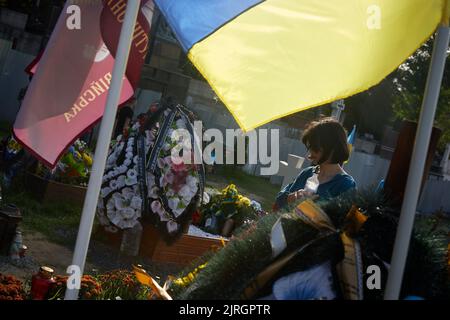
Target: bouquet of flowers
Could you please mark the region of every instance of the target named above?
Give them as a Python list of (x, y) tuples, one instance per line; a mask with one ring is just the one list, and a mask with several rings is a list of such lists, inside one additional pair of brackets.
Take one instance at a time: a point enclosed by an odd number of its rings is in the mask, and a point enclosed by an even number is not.
[(55, 168), (51, 171), (41, 164), (38, 165), (37, 174), (44, 178), (53, 180), (64, 183), (77, 185), (86, 186), (88, 181), (90, 172), (92, 165), (92, 153), (85, 142), (78, 139), (74, 143), (62, 157), (57, 164)]
[(234, 229), (257, 219), (261, 215), (265, 214), (258, 203), (240, 194), (234, 184), (230, 184), (218, 194), (212, 195), (210, 202), (201, 208), (200, 212), (198, 212), (193, 220), (201, 229), (210, 233), (227, 235), (223, 233), (230, 233), (223, 230), (226, 222), (232, 220)]
[(25, 293), (22, 284), (22, 282), (18, 280), (13, 276), (8, 276), (0, 274), (0, 300), (24, 300), (25, 297)]
[(192, 125), (180, 106), (166, 109), (159, 109), (144, 122), (137, 122), (132, 125), (131, 130), (122, 136), (118, 136), (113, 143), (108, 157), (97, 211), (100, 223), (109, 231), (114, 232), (120, 229), (133, 228), (143, 217), (154, 224), (168, 241), (172, 240), (182, 232), (182, 225), (189, 221), (203, 190), (201, 183), (202, 168), (198, 165), (188, 164), (180, 158), (173, 159), (172, 154), (172, 149), (181, 144), (189, 144), (188, 147), (192, 147), (192, 140), (184, 141), (177, 129), (192, 131)]
[[(81, 281), (81, 287), (79, 293), (79, 298), (83, 300), (94, 300), (99, 298), (102, 292), (102, 288), (100, 283), (93, 277), (88, 275), (83, 275)], [(66, 276), (61, 276), (57, 275), (55, 278), (55, 282), (50, 289), (47, 295), (51, 301), (52, 300), (63, 299), (65, 295), (66, 285), (68, 277)]]
[(119, 296), (123, 300), (145, 300), (149, 297), (150, 293), (150, 289), (147, 287), (140, 284), (136, 277), (134, 273), (126, 270), (115, 270), (98, 276), (98, 280), (101, 282), (102, 292), (101, 299), (114, 299)]
[(15, 176), (21, 172), (26, 165), (26, 155), (25, 151), (19, 142), (15, 139), (13, 135), (8, 136), (10, 137), (4, 139), (1, 144), (0, 156), (0, 170), (4, 172), (3, 181), (4, 186), (10, 186)]

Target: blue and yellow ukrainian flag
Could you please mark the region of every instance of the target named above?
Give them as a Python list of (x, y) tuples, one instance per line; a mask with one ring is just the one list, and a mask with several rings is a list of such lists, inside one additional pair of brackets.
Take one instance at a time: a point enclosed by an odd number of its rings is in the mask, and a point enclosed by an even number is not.
[(445, 6), (446, 0), (225, 0), (155, 0), (188, 56), (232, 114), (242, 129), (247, 131), (273, 120), (299, 111), (343, 98), (365, 90), (378, 83), (410, 56), (435, 30), (440, 21), (449, 18)]
[(354, 125), (352, 130), (350, 134), (348, 135), (347, 142), (349, 150), (349, 154), (351, 154), (355, 140), (356, 132), (356, 125)]

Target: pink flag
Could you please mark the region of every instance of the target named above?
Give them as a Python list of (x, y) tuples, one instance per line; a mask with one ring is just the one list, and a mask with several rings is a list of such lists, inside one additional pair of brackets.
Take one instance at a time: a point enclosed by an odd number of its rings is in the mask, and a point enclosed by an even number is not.
[[(116, 48), (123, 18), (118, 20), (116, 25), (104, 21), (100, 22), (103, 11), (108, 9), (107, 5), (120, 1), (109, 0), (105, 2), (105, 7), (101, 1), (81, 1), (77, 5), (81, 10), (81, 29), (69, 29), (65, 21), (72, 15), (67, 13), (68, 2), (63, 10), (44, 53), (38, 64), (38, 68), (33, 68), (36, 72), (26, 94), (14, 125), (14, 133), (17, 139), (32, 153), (48, 166), (54, 167), (65, 150), (73, 141), (90, 128), (102, 117), (112, 76), (112, 71), (114, 64), (114, 58), (108, 49), (102, 37), (101, 24), (106, 28), (110, 27), (114, 37), (108, 39)], [(133, 88), (137, 83), (142, 65), (128, 70), (124, 80), (119, 105), (133, 96)], [(130, 59), (135, 58), (130, 53)], [(128, 80), (131, 74), (132, 81)]]
[[(141, 8), (137, 20), (133, 36), (133, 42), (131, 46), (127, 68), (126, 75), (132, 86), (137, 88), (140, 77), (140, 73), (148, 51), (149, 45), (149, 36), (154, 7), (153, 1), (145, 0), (141, 4)], [(126, 4), (126, 0), (103, 0), (104, 5), (104, 9), (101, 16), (101, 31), (103, 39), (110, 52), (115, 56), (118, 44), (118, 40), (125, 13)]]

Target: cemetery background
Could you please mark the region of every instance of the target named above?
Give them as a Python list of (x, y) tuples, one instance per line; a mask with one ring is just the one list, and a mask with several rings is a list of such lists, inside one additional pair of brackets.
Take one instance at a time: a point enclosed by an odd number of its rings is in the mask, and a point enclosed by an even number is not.
[[(206, 82), (202, 81), (186, 60), (167, 27), (163, 27), (158, 30), (157, 39), (153, 45), (153, 55), (149, 56), (143, 71), (135, 109), (135, 116), (146, 111), (149, 105), (162, 97), (173, 96), (196, 113), (203, 122), (204, 128), (217, 128), (223, 132), (227, 129), (238, 129), (237, 125), (227, 110), (220, 102)], [(34, 243), (33, 248), (43, 248), (35, 251), (30, 246), (28, 265), (18, 267), (0, 260), (0, 272), (11, 271), (24, 279), (38, 266), (43, 263), (53, 264), (57, 272), (63, 274), (72, 256), (71, 249), (75, 239), (81, 208), (72, 206), (69, 207), (56, 203), (51, 206), (43, 205), (30, 199), (26, 193), (12, 193), (5, 196), (5, 201), (14, 202), (24, 210), (24, 219), (25, 242)], [(0, 110), (0, 120), (4, 129), (1, 134), (6, 135), (20, 106), (19, 92), (29, 84), (28, 76), (22, 71), (34, 59), (45, 40), (45, 34), (37, 34), (27, 31), (28, 16), (24, 14), (1, 8), (0, 17), (0, 92), (3, 98)], [(355, 179), (361, 188), (378, 184), (386, 175), (398, 133), (392, 127), (386, 126), (377, 141), (371, 134), (358, 134), (350, 160), (345, 168)], [(259, 173), (261, 164), (233, 168), (221, 167), (216, 174), (209, 176), (208, 185), (220, 190), (230, 183), (236, 183), (242, 193), (262, 203), (264, 208), (268, 210), (283, 180), (283, 176), (261, 177)], [(303, 156), (307, 153), (300, 140), (301, 128), (310, 120), (322, 113), (328, 114), (332, 111), (329, 105), (265, 125), (260, 129), (280, 129), (280, 160), (289, 162), (290, 155)], [(418, 208), (421, 213), (432, 214), (438, 211), (450, 212), (450, 197), (448, 193), (450, 189), (450, 167), (448, 161), (450, 149), (448, 145), (445, 155), (437, 167), (442, 168), (442, 173), (431, 173), (427, 180)], [(110, 270), (116, 268), (130, 268), (129, 260), (118, 260), (117, 255), (102, 243), (101, 235), (94, 236), (89, 255), (87, 269)], [(132, 260), (147, 266), (151, 273), (165, 279), (168, 274), (173, 274), (179, 271), (179, 266), (168, 264), (158, 264), (143, 257)], [(438, 216), (423, 223), (431, 230), (448, 233), (448, 219)], [(298, 171), (307, 166), (308, 162), (304, 161)], [(94, 129), (93, 140), (94, 144), (97, 129)], [(21, 190), (20, 182), (15, 190)]]
[[(183, 103), (203, 121), (204, 128), (216, 128), (225, 133), (225, 129), (237, 129), (238, 125), (207, 84), (184, 56), (166, 23), (161, 19), (152, 49), (152, 54), (148, 56), (142, 75), (137, 97), (134, 116), (146, 111), (149, 105), (163, 97), (170, 96)], [(351, 158), (345, 168), (355, 179), (360, 187), (376, 185), (386, 176), (398, 135), (398, 126), (385, 120), (393, 117), (390, 109), (392, 89), (389, 82), (393, 80), (389, 78), (369, 91), (369, 98), (362, 94), (349, 98), (346, 104), (350, 102), (351, 108), (347, 107), (340, 119), (345, 123), (356, 124), (358, 134)], [(46, 38), (51, 31), (54, 18), (58, 11), (58, 6), (54, 5), (51, 9), (48, 24), (39, 34), (35, 32), (35, 26), (31, 24), (27, 14), (2, 8), (0, 14), (0, 93), (4, 99), (0, 111), (0, 121), (4, 127), (8, 127), (14, 120), (20, 106), (19, 93), (30, 81), (23, 70), (34, 58), (45, 43)], [(264, 125), (259, 129), (278, 129), (280, 133), (280, 161), (287, 161), (290, 154), (302, 157), (306, 154), (306, 150), (300, 140), (302, 129), (307, 122), (322, 114), (331, 114), (331, 107), (327, 105), (309, 111), (305, 111)], [(450, 188), (450, 167), (448, 159), (450, 155), (450, 146), (448, 146), (441, 161), (434, 166), (435, 170), (430, 175), (426, 183), (418, 208), (419, 212), (430, 213), (440, 209), (450, 212), (450, 197), (445, 197), (445, 192)], [(260, 176), (260, 165), (245, 165), (242, 169), (248, 174)], [(370, 105), (380, 112), (371, 116), (376, 118), (371, 120), (362, 110)], [(272, 176), (269, 181), (274, 184), (281, 184), (282, 176)], [(93, 131), (93, 142), (98, 130), (97, 126)], [(302, 168), (309, 164), (305, 161)]]

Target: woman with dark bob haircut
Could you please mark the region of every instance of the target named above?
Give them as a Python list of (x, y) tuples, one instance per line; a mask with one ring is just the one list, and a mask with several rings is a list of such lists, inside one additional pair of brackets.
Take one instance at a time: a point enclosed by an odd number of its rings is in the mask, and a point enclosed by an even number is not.
[(277, 196), (274, 208), (276, 210), (284, 207), (289, 203), (307, 197), (326, 199), (335, 197), (348, 190), (356, 188), (356, 184), (353, 178), (343, 170), (342, 165), (349, 157), (349, 150), (347, 142), (347, 133), (341, 124), (332, 118), (325, 118), (318, 121), (311, 122), (306, 128), (303, 134), (302, 140), (308, 151), (308, 158), (311, 162), (313, 166), (304, 169), (293, 182), (286, 186)]

